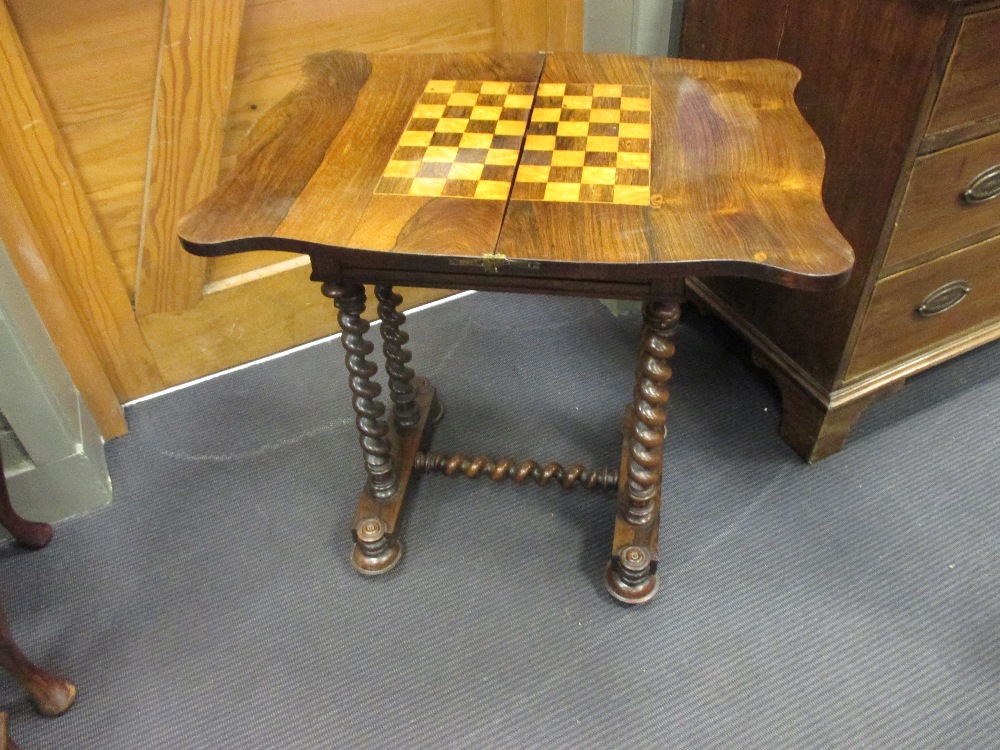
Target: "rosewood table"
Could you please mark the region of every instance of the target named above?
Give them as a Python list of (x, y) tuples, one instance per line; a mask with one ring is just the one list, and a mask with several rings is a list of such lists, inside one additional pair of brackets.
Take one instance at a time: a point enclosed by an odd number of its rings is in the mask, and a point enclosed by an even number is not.
[[(831, 223), (821, 203), (824, 152), (792, 101), (799, 74), (791, 65), (769, 61), (722, 63), (586, 54), (476, 54), (376, 55), (336, 52), (306, 58), (302, 83), (255, 125), (228, 179), (180, 221), (179, 235), (188, 252), (209, 257), (264, 248), (309, 254), (314, 278), (337, 306), (367, 479), (355, 517), (352, 563), (363, 574), (385, 573), (401, 559), (400, 522), (411, 474), (426, 471), (617, 490), (616, 522), (605, 582), (613, 597), (628, 604), (649, 601), (657, 587), (660, 492), (672, 337), (687, 276), (742, 275), (802, 289), (829, 289), (844, 283), (853, 263), (853, 251)], [(413, 374), (395, 284), (645, 300), (634, 392), (624, 420), (622, 453), (617, 470), (427, 452), (430, 426), (440, 411), (430, 382)], [(386, 413), (366, 332), (364, 283), (375, 285), (392, 410)]]

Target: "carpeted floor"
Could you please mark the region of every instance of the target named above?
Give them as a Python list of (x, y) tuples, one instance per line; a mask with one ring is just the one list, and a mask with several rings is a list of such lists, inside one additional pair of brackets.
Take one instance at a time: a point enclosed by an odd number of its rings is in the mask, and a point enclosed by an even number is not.
[[(1000, 578), (997, 432), (1000, 348), (991, 345), (927, 373), (865, 413), (845, 451), (810, 468), (777, 438), (778, 399), (767, 379), (748, 364), (744, 348), (718, 323), (687, 310), (674, 366), (661, 546), (661, 592), (641, 609), (615, 605), (599, 583), (612, 529), (611, 495), (424, 476), (412, 495), (405, 531), (406, 556), (395, 572), (376, 580), (359, 577), (348, 564), (350, 518), (363, 477), (338, 340), (135, 405), (127, 411), (131, 434), (107, 446), (118, 500), (106, 509), (60, 524), (52, 546), (36, 554), (5, 546), (2, 597), (22, 646), (40, 663), (73, 677), (81, 689), (77, 705), (61, 719), (40, 719), (10, 681), (1, 682), (0, 704), (12, 711), (12, 731), (25, 750), (181, 748), (692, 748), (885, 748), (941, 750), (1000, 747)], [(630, 395), (638, 318), (616, 318), (598, 303), (572, 299), (477, 294), (413, 315), (409, 327), (417, 368), (437, 385), (448, 414), (435, 435), (434, 447), (611, 465), (617, 462), (620, 417)]]

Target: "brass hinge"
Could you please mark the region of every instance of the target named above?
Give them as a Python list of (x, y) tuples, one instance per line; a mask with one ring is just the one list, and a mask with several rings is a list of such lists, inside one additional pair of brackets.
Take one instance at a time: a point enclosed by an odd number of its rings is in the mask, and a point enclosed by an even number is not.
[(477, 267), (493, 273), (500, 273), (500, 271), (509, 269), (538, 270), (541, 266), (540, 262), (522, 259), (510, 258), (502, 254), (487, 253), (479, 258), (453, 258), (448, 260), (450, 266)]

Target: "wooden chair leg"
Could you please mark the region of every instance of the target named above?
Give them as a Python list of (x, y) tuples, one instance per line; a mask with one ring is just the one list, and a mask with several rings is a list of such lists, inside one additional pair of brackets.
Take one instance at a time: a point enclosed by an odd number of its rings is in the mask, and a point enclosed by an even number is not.
[(3, 474), (2, 456), (0, 458), (0, 523), (14, 538), (18, 543), (30, 549), (39, 549), (47, 545), (52, 537), (52, 527), (46, 523), (31, 522), (24, 519), (17, 514), (12, 507)]
[[(25, 688), (39, 712), (47, 716), (56, 716), (62, 714), (72, 705), (77, 691), (75, 686), (67, 680), (39, 668), (29, 661), (14, 641), (4, 612), (0, 606), (0, 667), (8, 672)], [(31, 549), (39, 549), (48, 544), (52, 536), (52, 529), (49, 524), (29, 522), (22, 518), (13, 510), (2, 472), (2, 458), (0, 458), (0, 522), (20, 544)], [(8, 741), (8, 745), (0, 745), (0, 750), (4, 747), (16, 747)], [(3, 737), (6, 738), (6, 723), (4, 722)]]
[(65, 712), (75, 700), (77, 689), (73, 684), (61, 677), (41, 669), (30, 662), (14, 641), (4, 612), (0, 607), (0, 667), (13, 676), (25, 689), (39, 712), (46, 716), (57, 716)]
[(8, 717), (6, 712), (0, 712), (0, 750), (19, 750), (18, 746), (9, 738)]

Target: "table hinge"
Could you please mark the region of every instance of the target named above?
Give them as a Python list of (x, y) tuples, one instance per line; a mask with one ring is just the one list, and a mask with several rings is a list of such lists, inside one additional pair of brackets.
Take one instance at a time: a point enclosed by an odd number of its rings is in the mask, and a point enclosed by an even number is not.
[(467, 267), (471, 266), (478, 267), (493, 273), (498, 273), (502, 270), (512, 269), (538, 270), (541, 264), (537, 261), (513, 258), (509, 258), (502, 254), (488, 253), (479, 258), (455, 258), (449, 259), (449, 265)]

